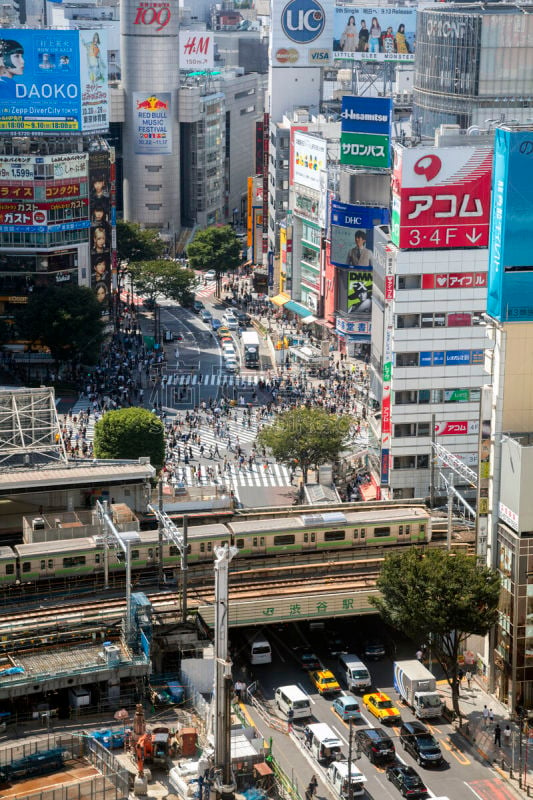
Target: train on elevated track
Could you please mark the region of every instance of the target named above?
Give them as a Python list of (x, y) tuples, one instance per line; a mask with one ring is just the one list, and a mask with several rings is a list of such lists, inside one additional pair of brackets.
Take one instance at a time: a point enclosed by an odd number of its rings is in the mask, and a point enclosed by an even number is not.
[[(285, 516), (252, 514), (235, 516), (232, 521), (189, 526), (187, 533), (188, 564), (192, 566), (213, 563), (215, 546), (233, 544), (239, 551), (237, 559), (258, 559), (280, 555), (314, 553), (327, 554), (343, 551), (362, 555), (395, 546), (426, 545), (432, 541), (432, 517), (423, 503), (407, 505), (382, 502), (369, 509), (363, 504), (346, 505), (343, 510), (327, 511), (313, 507), (286, 512)], [(61, 581), (67, 587), (77, 579), (93, 579), (100, 583), (104, 575), (106, 559), (110, 576), (125, 573), (125, 567), (122, 552), (112, 548), (107, 551), (103, 536), (96, 535), (82, 538), (62, 539), (0, 547), (0, 588), (22, 586), (38, 588)], [(131, 548), (131, 564), (134, 575), (144, 573), (156, 576), (159, 565), (159, 542), (157, 530), (140, 530), (139, 539)], [(163, 566), (166, 571), (179, 569), (180, 555), (177, 547), (164, 538), (163, 549)]]

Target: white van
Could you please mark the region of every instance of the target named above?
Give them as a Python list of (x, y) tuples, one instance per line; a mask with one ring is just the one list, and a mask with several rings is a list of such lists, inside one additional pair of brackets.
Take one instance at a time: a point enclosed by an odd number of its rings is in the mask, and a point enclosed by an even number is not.
[[(337, 795), (343, 800), (348, 800), (348, 798), (355, 796), (361, 796), (365, 794), (365, 789), (364, 785), (367, 779), (352, 761), (350, 771), (348, 761), (333, 761), (327, 771), (327, 778), (333, 787)], [(349, 791), (349, 786), (348, 775), (349, 771), (352, 791)]]
[(270, 664), (272, 661), (272, 656), (271, 647), (267, 639), (257, 634), (252, 634), (249, 640), (250, 651), (249, 652), (249, 660), (251, 665)]
[(229, 311), (224, 313), (223, 318), (223, 322), (226, 327), (230, 330), (238, 330), (239, 325), (237, 319), (232, 312)]
[(372, 683), (371, 677), (368, 669), (365, 664), (361, 661), (357, 655), (349, 654), (340, 654), (338, 658), (339, 664), (342, 670), (348, 689), (351, 690), (361, 691), (371, 687)]
[(311, 717), (311, 706), (309, 698), (297, 685), (289, 685), (276, 688), (275, 698), (278, 709), (287, 716), (288, 711), (292, 709), (294, 719)]
[(326, 723), (317, 723), (306, 726), (304, 733), (307, 747), (311, 750), (312, 755), (320, 762), (328, 764), (341, 756), (342, 748), (342, 742)]

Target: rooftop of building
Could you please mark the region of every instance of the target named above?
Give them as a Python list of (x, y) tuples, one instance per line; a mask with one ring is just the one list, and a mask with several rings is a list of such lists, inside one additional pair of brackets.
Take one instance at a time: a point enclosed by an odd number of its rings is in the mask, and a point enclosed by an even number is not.
[(94, 483), (98, 484), (114, 482), (134, 481), (139, 482), (152, 479), (155, 475), (155, 470), (150, 464), (148, 459), (142, 458), (137, 461), (121, 461), (105, 460), (83, 461), (82, 460), (57, 463), (39, 464), (33, 467), (24, 466), (18, 467), (4, 465), (3, 471), (0, 468), (0, 492), (22, 492), (33, 488), (60, 487)]

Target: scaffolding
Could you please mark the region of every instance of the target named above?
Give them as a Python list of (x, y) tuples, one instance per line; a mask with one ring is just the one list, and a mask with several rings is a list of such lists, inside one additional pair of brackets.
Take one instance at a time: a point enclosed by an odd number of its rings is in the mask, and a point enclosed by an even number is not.
[(48, 386), (34, 389), (29, 388), (0, 390), (0, 469), (36, 466), (51, 462), (69, 462), (56, 409), (54, 390)]

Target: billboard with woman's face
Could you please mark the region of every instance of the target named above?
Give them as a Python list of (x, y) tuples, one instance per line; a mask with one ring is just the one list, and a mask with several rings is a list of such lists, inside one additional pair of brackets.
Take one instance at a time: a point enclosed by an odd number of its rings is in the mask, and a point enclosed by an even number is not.
[(333, 54), (334, 59), (347, 60), (410, 62), (414, 61), (416, 33), (416, 9), (400, 7), (378, 7), (344, 6), (335, 8)]

